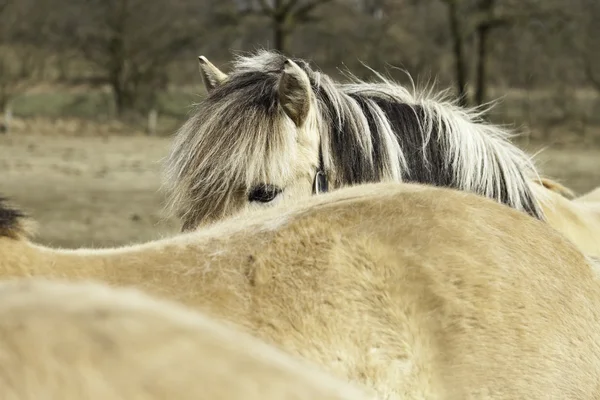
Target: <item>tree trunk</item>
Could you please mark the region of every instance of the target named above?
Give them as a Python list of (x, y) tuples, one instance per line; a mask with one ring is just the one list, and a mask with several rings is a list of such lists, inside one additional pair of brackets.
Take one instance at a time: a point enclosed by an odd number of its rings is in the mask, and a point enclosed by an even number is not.
[(454, 57), (456, 86), (459, 104), (462, 106), (468, 106), (468, 94), (466, 89), (467, 81), (467, 67), (464, 52), (464, 44), (463, 33), (461, 27), (458, 6), (455, 1), (451, 1), (448, 3), (449, 11), (450, 27), (453, 43), (453, 51)]
[(491, 28), (488, 24), (484, 24), (478, 27), (477, 32), (478, 39), (477, 48), (476, 82), (475, 101), (476, 105), (480, 105), (484, 103), (486, 98), (487, 81), (486, 76), (487, 69), (488, 43), (488, 39)]
[(493, 27), (492, 24), (496, 0), (481, 0), (479, 7), (481, 12), (487, 14), (489, 18), (486, 22), (480, 23), (476, 30), (477, 38), (476, 80), (475, 101), (476, 105), (480, 105), (484, 103), (486, 98), (487, 80), (487, 69), (489, 37)]
[(284, 18), (274, 18), (273, 23), (274, 45), (274, 49), (286, 55), (287, 50), (288, 32), (286, 28)]
[(128, 0), (121, 0), (116, 11), (115, 20), (115, 34), (110, 40), (108, 48), (110, 60), (110, 82), (112, 89), (115, 102), (116, 112), (117, 117), (121, 117), (126, 110), (130, 108), (130, 100), (127, 92), (126, 59), (125, 43), (128, 9)]
[(8, 104), (8, 96), (3, 93), (0, 92), (0, 113), (3, 114), (4, 114), (7, 108)]
[(273, 44), (274, 50), (278, 51), (283, 52), (285, 47), (285, 35), (283, 27), (284, 18), (282, 14), (282, 6), (283, 8), (282, 0), (274, 0), (273, 5), (272, 23), (273, 35)]
[(124, 94), (117, 83), (112, 85), (113, 89), (113, 94), (115, 105), (115, 110), (117, 118), (121, 116), (124, 112), (124, 110), (126, 107), (125, 103)]
[(136, 97), (137, 93), (130, 87), (128, 87), (126, 82), (124, 82), (120, 79), (115, 79), (111, 79), (111, 84), (115, 105), (116, 116), (121, 117), (129, 111), (133, 110), (136, 102)]

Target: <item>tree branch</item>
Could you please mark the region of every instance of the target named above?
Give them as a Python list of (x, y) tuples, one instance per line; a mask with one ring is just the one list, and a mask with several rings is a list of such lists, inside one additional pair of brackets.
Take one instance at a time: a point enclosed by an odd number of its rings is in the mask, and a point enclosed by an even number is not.
[(295, 5), (298, 4), (298, 0), (288, 0), (286, 3), (284, 0), (283, 4), (281, 4), (279, 9), (275, 11), (278, 17), (285, 19), (286, 18), (296, 13), (293, 10)]
[(557, 16), (562, 15), (555, 10), (543, 10), (524, 12), (509, 12), (497, 13), (493, 10), (475, 12), (470, 19), (467, 29), (464, 32), (465, 36), (469, 36), (478, 29), (483, 28), (491, 29), (501, 27), (507, 27), (526, 22), (532, 19), (544, 19)]
[(302, 20), (306, 20), (308, 18), (308, 14), (317, 7), (324, 4), (329, 3), (333, 0), (312, 0), (295, 10), (294, 15), (297, 18)]
[(271, 17), (275, 16), (275, 8), (270, 6), (267, 0), (258, 0), (258, 2), (261, 8), (261, 12), (265, 15)]

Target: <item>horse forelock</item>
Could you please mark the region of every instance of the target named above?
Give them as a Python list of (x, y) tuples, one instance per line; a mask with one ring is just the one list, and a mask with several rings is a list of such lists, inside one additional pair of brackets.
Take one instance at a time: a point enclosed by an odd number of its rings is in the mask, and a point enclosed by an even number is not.
[[(537, 176), (536, 168), (526, 154), (509, 141), (511, 130), (483, 122), (481, 109), (460, 108), (444, 94), (434, 94), (432, 88), (411, 91), (380, 76), (381, 82), (368, 83), (355, 79), (353, 83), (337, 83), (302, 60), (293, 59), (309, 77), (314, 97), (316, 127), (322, 149), (325, 171), (333, 187), (380, 181), (409, 181), (450, 187), (480, 194), (543, 219), (543, 213), (531, 187)], [(295, 129), (278, 104), (278, 84), (286, 57), (275, 52), (261, 50), (253, 55), (237, 58), (227, 81), (217, 87), (199, 104), (197, 112), (178, 132), (167, 166), (167, 183), (170, 187), (170, 203), (177, 206), (184, 214), (213, 219), (219, 218), (231, 204), (235, 193), (262, 179), (266, 181), (289, 178), (289, 160), (298, 149), (291, 132)]]
[(235, 70), (224, 83), (216, 87), (197, 105), (196, 112), (177, 132), (166, 166), (164, 183), (168, 192), (169, 207), (178, 211), (180, 217), (193, 225), (199, 222), (219, 219), (241, 205), (235, 203), (241, 193), (257, 182), (275, 182), (286, 181), (291, 175), (289, 160), (297, 151), (292, 123), (286, 119), (278, 104), (278, 83), (285, 57), (272, 53), (270, 57), (260, 56), (255, 60), (242, 59), (237, 61)]

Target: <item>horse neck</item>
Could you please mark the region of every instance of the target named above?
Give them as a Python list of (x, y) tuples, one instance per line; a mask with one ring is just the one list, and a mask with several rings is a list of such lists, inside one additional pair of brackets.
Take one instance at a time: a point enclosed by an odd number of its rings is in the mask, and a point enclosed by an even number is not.
[(98, 279), (105, 273), (100, 259), (92, 257), (85, 257), (74, 252), (51, 248), (35, 244), (25, 240), (15, 240), (7, 238), (0, 238), (0, 247), (2, 254), (0, 258), (0, 276), (9, 277), (24, 277), (35, 276), (53, 278)]
[[(210, 304), (218, 304), (231, 310), (231, 316), (243, 312), (245, 308), (241, 302), (240, 292), (245, 291), (244, 263), (240, 261), (243, 254), (236, 252), (234, 248), (229, 248), (227, 240), (217, 243), (209, 237), (194, 237), (186, 240), (187, 235), (138, 245), (109, 249), (84, 249), (70, 250), (56, 249), (20, 242), (20, 248), (10, 252), (14, 257), (7, 263), (5, 257), (0, 257), (0, 270), (14, 276), (44, 276), (52, 278), (63, 278), (79, 280), (94, 280), (113, 285), (141, 287), (152, 294), (176, 300), (191, 306)], [(25, 256), (18, 259), (20, 253)]]
[(253, 264), (245, 251), (236, 251), (236, 245), (226, 238), (221, 240), (210, 237), (194, 237), (189, 238), (181, 237), (126, 247), (110, 249), (86, 249), (68, 250), (45, 247), (23, 240), (0, 238), (0, 277), (6, 278), (29, 277), (43, 277), (51, 279), (90, 280), (102, 282), (110, 285), (139, 287), (151, 294), (181, 302), (189, 306), (201, 306), (209, 312), (214, 311), (222, 314), (224, 309), (228, 310), (226, 314), (233, 319), (248, 312), (247, 292), (252, 289), (246, 271)]

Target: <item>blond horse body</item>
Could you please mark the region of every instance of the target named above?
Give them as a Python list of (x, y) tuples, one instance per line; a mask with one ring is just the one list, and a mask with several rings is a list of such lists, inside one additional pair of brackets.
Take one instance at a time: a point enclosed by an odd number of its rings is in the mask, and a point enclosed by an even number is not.
[(366, 393), (298, 361), (252, 337), (178, 305), (154, 299), (138, 290), (110, 288), (96, 283), (73, 283), (23, 279), (0, 282), (0, 377), (0, 391), (4, 400), (171, 400), (198, 400), (203, 398), (217, 400), (259, 400), (368, 399)]
[(534, 191), (540, 200), (547, 221), (550, 225), (574, 243), (585, 254), (596, 257), (600, 257), (600, 200), (593, 196), (600, 196), (600, 190), (593, 191), (583, 196), (573, 198), (574, 194), (568, 189), (550, 180), (545, 179), (542, 185), (536, 185)]
[(543, 222), (481, 196), (445, 189), (393, 183), (358, 186), (311, 198), (292, 208), (277, 208), (218, 223), (208, 229), (146, 244), (102, 251), (80, 250), (55, 250), (34, 245), (27, 241), (4, 238), (0, 243), (0, 271), (4, 277), (37, 276), (98, 280), (116, 285), (132, 285), (202, 310), (212, 317), (228, 321), (273, 345), (317, 363), (336, 376), (373, 387), (381, 399), (540, 399), (557, 398), (600, 399), (600, 288), (596, 268), (569, 242)]
[[(600, 202), (600, 187), (599, 187), (585, 194), (574, 199), (575, 201), (580, 202), (584, 202), (595, 203), (597, 206)], [(597, 208), (595, 209), (598, 209), (598, 205)]]

